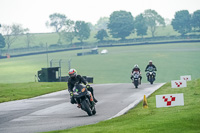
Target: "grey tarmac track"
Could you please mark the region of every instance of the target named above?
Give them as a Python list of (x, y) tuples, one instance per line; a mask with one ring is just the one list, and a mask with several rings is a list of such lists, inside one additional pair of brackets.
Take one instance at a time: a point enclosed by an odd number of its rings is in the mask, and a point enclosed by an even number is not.
[(163, 83), (157, 83), (153, 85), (148, 84), (144, 84), (140, 85), (138, 89), (134, 88), (133, 84), (129, 83), (120, 83), (116, 84), (96, 84), (90, 85), (94, 88), (95, 96), (99, 101), (96, 105), (97, 114), (93, 116), (89, 117), (87, 113), (76, 107), (76, 104), (72, 105), (69, 100), (69, 94), (67, 90), (57, 92), (29, 99), (15, 101), (2, 103), (0, 105), (0, 133), (32, 133), (48, 131), (59, 130), (66, 129), (78, 126), (92, 124), (97, 123), (101, 121), (113, 118), (123, 114), (136, 105), (142, 100), (144, 95), (148, 96), (163, 85)]

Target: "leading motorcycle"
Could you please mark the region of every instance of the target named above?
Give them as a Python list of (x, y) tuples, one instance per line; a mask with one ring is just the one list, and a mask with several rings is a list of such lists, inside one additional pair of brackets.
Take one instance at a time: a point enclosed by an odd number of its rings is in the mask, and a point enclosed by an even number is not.
[(93, 98), (92, 94), (87, 90), (87, 88), (80, 84), (78, 84), (76, 83), (73, 89), (73, 95), (76, 102), (82, 106), (80, 108), (86, 112), (87, 112), (88, 115), (91, 116), (96, 114), (95, 104)]
[(138, 84), (139, 85), (141, 81), (140, 80), (140, 75), (139, 71), (134, 71), (131, 76), (132, 82), (134, 84), (135, 88), (138, 88)]
[(153, 67), (149, 67), (148, 69), (147, 67), (147, 73), (146, 74), (147, 78), (150, 83), (150, 84), (154, 84), (153, 83), (155, 80), (156, 72), (155, 74), (155, 69)]

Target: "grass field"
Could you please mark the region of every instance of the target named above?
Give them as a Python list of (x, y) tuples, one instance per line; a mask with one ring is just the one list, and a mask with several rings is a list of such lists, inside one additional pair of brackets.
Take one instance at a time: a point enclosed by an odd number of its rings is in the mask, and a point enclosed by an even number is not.
[[(152, 59), (158, 70), (157, 73), (156, 82), (168, 82), (179, 79), (181, 75), (191, 75), (193, 80), (193, 81), (188, 82), (188, 87), (179, 89), (171, 89), (169, 82), (149, 97), (148, 100), (149, 109), (142, 109), (142, 103), (138, 104), (138, 106), (123, 116), (107, 121), (100, 122), (96, 124), (80, 127), (62, 131), (52, 131), (53, 133), (78, 132), (85, 133), (94, 132), (98, 133), (103, 132), (119, 133), (124, 132), (124, 133), (141, 132), (188, 132), (186, 133), (200, 132), (199, 122), (200, 124), (200, 114), (199, 110), (200, 106), (200, 61), (199, 62), (200, 54), (200, 43), (185, 43), (183, 44), (173, 44), (151, 45), (147, 45), (123, 47), (119, 47), (105, 48), (110, 52), (105, 55), (98, 55), (76, 56), (76, 53), (82, 51), (70, 51), (48, 54), (49, 60), (54, 59), (72, 59), (72, 67), (77, 69), (78, 73), (82, 75), (93, 76), (94, 78), (94, 83), (130, 83), (130, 73), (134, 64), (138, 64), (142, 70), (143, 82), (146, 82), (146, 79), (144, 70), (149, 60)], [(44, 67), (47, 67), (47, 57), (46, 53), (41, 55), (38, 55), (14, 58), (0, 60), (0, 102), (28, 98), (60, 90), (67, 89), (66, 83), (33, 83), (35, 80), (35, 75), (37, 71)], [(178, 93), (184, 93), (185, 106), (165, 108), (155, 108), (155, 95), (164, 94), (175, 94)], [(7, 84), (9, 83), (15, 83), (13, 84)]]
[(16, 83), (10, 84), (0, 83), (0, 103), (3, 102), (11, 101), (16, 100), (25, 99), (34, 97), (42, 95), (49, 93), (58, 91), (62, 90), (67, 89), (67, 83), (62, 82), (61, 84), (60, 82), (54, 83), (41, 83), (35, 82), (37, 83), (31, 82), (27, 83)]
[[(200, 110), (199, 112), (200, 104), (200, 79), (188, 82), (188, 87), (184, 88), (172, 89), (170, 83), (166, 84), (154, 93), (147, 99), (149, 107), (146, 109), (142, 108), (142, 102), (138, 104), (135, 108), (131, 110), (126, 114), (116, 118), (109, 120), (100, 122), (96, 124), (84, 126), (79, 127), (66, 130), (48, 132), (51, 133), (107, 133), (146, 133), (144, 132), (153, 133), (200, 133), (200, 127), (199, 125), (200, 121)], [(163, 108), (156, 108), (156, 104), (155, 95), (172, 94), (176, 94), (178, 93), (184, 93), (184, 106), (180, 106)]]
[[(62, 59), (67, 61), (70, 57), (72, 59), (71, 64), (73, 68), (77, 69), (79, 75), (94, 76), (94, 83), (130, 83), (130, 73), (134, 65), (137, 64), (140, 66), (142, 72), (143, 80), (142, 82), (147, 82), (144, 70), (150, 59), (151, 59), (158, 69), (157, 74), (156, 82), (169, 82), (170, 80), (174, 80), (179, 79), (181, 75), (191, 75), (193, 80), (194, 79), (200, 78), (200, 43), (185, 43), (183, 44), (171, 44), (151, 45), (131, 46), (123, 47), (119, 47), (105, 48), (110, 52), (105, 55), (96, 55), (76, 56), (76, 53), (82, 51), (70, 51), (55, 53), (48, 54), (49, 60), (54, 59)], [(34, 82), (37, 71), (42, 68), (47, 67), (47, 55), (45, 54), (31, 56), (21, 57), (0, 60), (0, 83), (13, 83)], [(68, 67), (67, 63), (65, 67), (66, 71)], [(67, 72), (62, 76), (67, 75)], [(101, 48), (99, 51), (103, 50)]]

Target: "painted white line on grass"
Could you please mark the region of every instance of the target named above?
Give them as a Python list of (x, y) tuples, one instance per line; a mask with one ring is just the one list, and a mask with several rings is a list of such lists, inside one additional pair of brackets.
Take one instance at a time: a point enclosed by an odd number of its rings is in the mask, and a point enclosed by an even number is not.
[[(140, 98), (134, 102), (132, 103), (128, 106), (122, 110), (114, 116), (108, 119), (108, 120), (122, 115), (126, 113), (131, 109), (133, 108), (143, 100), (143, 97)], [(152, 92), (146, 95), (146, 97), (148, 97), (154, 92), (166, 83), (162, 83), (160, 84), (159, 84), (153, 87), (147, 88), (148, 89), (154, 90)]]

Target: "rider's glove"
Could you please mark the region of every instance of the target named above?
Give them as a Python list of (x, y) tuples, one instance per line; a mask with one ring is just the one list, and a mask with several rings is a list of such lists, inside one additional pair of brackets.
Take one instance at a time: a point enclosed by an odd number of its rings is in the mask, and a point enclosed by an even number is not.
[(90, 85), (87, 84), (86, 87), (87, 89), (90, 88)]
[(73, 92), (70, 92), (70, 96), (73, 96)]

